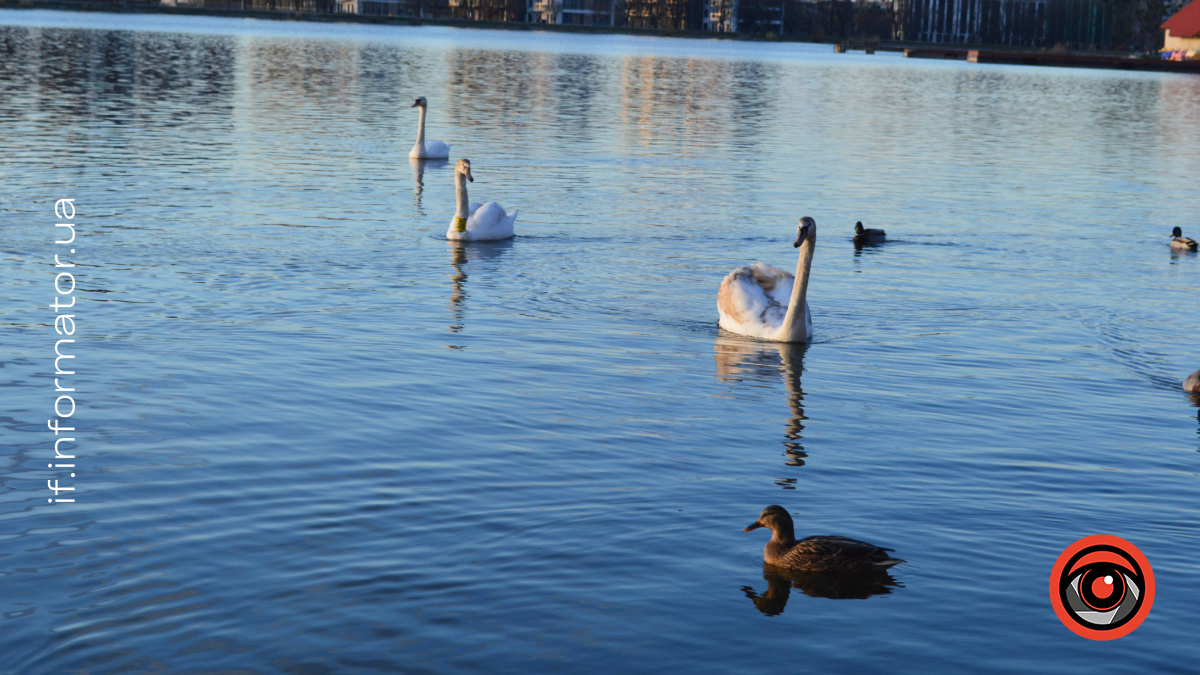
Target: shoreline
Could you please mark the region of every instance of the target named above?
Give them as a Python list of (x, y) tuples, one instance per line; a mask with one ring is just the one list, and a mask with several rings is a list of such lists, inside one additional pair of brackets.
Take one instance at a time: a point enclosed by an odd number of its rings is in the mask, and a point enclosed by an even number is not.
[(293, 11), (244, 10), (107, 2), (88, 0), (0, 0), (0, 9), (23, 10), (51, 10), (87, 12), (191, 15), (283, 21), (412, 26), (430, 25), (434, 26), (519, 31), (536, 31), (579, 34), (624, 35), (763, 42), (790, 42), (834, 45), (834, 42), (798, 36), (771, 36), (692, 30), (673, 31), (669, 30), (619, 27), (584, 26), (533, 23), (399, 17)]
[(466, 20), (460, 19), (429, 19), (290, 11), (243, 10), (106, 2), (91, 0), (0, 0), (0, 8), (18, 10), (49, 10), (119, 14), (158, 14), (256, 19), (260, 20), (371, 25), (419, 26), (424, 25), (492, 30), (529, 31), (590, 35), (619, 35), (769, 43), (829, 44), (838, 54), (853, 51), (876, 51), (903, 52), (905, 57), (1000, 64), (1168, 72), (1200, 75), (1200, 61), (1172, 61), (1120, 52), (1088, 51), (1054, 51), (1036, 48), (1019, 48), (981, 44), (946, 44), (887, 41), (860, 38), (814, 39), (807, 36), (780, 36), (689, 30), (674, 30)]

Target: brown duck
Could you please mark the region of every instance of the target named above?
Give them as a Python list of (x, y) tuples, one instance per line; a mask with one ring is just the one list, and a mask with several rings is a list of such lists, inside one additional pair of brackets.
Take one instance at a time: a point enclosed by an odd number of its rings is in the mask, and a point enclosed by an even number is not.
[(795, 539), (792, 518), (782, 506), (774, 505), (765, 508), (757, 520), (743, 531), (749, 531), (764, 527), (771, 529), (774, 534), (764, 549), (764, 560), (768, 564), (791, 571), (818, 572), (868, 573), (881, 571), (906, 561), (891, 557), (886, 553), (894, 549), (879, 547), (869, 543), (840, 536), (814, 536), (799, 540)]
[(867, 244), (880, 243), (886, 241), (886, 234), (885, 230), (864, 228), (863, 223), (859, 220), (855, 226), (855, 234), (852, 241), (856, 244)]

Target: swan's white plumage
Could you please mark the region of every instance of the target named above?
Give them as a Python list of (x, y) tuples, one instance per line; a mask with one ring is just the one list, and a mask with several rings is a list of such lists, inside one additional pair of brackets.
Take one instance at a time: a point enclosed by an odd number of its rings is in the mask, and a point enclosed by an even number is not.
[(473, 181), (470, 160), (463, 158), (457, 163), (455, 171), (456, 199), (456, 213), (449, 226), (446, 235), (447, 239), (462, 241), (483, 241), (508, 239), (514, 236), (514, 224), (518, 214), (515, 209), (510, 213), (506, 212), (498, 202), (489, 202), (481, 204), (469, 202), (467, 183)]
[(440, 141), (418, 141), (410, 152), (409, 157), (415, 159), (445, 159), (449, 158), (451, 145)]
[(799, 249), (795, 276), (779, 268), (761, 263), (736, 268), (723, 279), (718, 291), (719, 327), (734, 333), (780, 342), (805, 343), (812, 338), (812, 322), (807, 300), (807, 293), (816, 238), (817, 227), (814, 219), (806, 216), (800, 219), (794, 246)]
[(425, 124), (428, 105), (426, 98), (422, 96), (416, 99), (412, 107), (419, 107), (418, 131), (416, 141), (408, 156), (413, 159), (448, 159), (451, 145), (439, 141), (425, 141)]
[[(795, 282), (794, 275), (783, 270), (760, 262), (754, 265), (740, 267), (729, 273), (721, 283), (718, 296), (719, 325), (726, 330), (739, 334), (773, 340), (779, 338)], [(811, 312), (805, 303), (805, 321), (808, 334), (812, 334)]]
[(469, 206), (469, 213), (464, 230), (460, 232), (456, 226), (457, 217), (452, 220), (446, 234), (447, 239), (463, 241), (479, 241), (508, 239), (514, 237), (514, 224), (518, 214), (517, 208), (507, 213), (499, 203), (494, 201), (482, 204), (474, 203)]

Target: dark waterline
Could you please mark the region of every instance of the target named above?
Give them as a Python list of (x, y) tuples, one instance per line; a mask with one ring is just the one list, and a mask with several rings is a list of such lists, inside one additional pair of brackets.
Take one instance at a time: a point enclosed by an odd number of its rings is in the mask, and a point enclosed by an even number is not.
[[(0, 173), (5, 335), (0, 526), (0, 673), (753, 672), (1189, 672), (1195, 668), (1200, 420), (1178, 382), (1200, 364), (1198, 256), (1168, 251), (1170, 228), (1199, 233), (1200, 81), (1184, 76), (956, 64), (826, 53), (810, 46), (471, 31), (0, 11)], [(1158, 582), (1154, 609), (1137, 632), (1108, 644), (1068, 633), (1049, 608), (1048, 571), (1066, 545), (1094, 532), (1125, 536), (1147, 554)], [(70, 196), (79, 204), (79, 503), (45, 504), (53, 387), (53, 199)], [(791, 270), (798, 216), (812, 215), (820, 226), (810, 292), (816, 340), (808, 348), (755, 342), (717, 331), (715, 289), (732, 267), (761, 260)], [(891, 581), (865, 585), (782, 579), (761, 565), (765, 534), (740, 530), (772, 502), (791, 511), (799, 534), (843, 534), (897, 549)], [(472, 197), (521, 209), (514, 242), (453, 246), (441, 239), (454, 210), (452, 164), (410, 165), (417, 94), (430, 98), (430, 134), (473, 162)], [(886, 245), (854, 249), (854, 221), (889, 230)]]

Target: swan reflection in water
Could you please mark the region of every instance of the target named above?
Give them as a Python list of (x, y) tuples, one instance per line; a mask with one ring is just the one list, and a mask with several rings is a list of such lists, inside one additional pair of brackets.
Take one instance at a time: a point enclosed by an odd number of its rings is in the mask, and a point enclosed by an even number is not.
[[(450, 333), (455, 334), (462, 333), (464, 329), (465, 305), (468, 295), (466, 284), (468, 277), (465, 268), (469, 265), (498, 260), (506, 254), (513, 244), (512, 240), (491, 242), (471, 242), (449, 241), (447, 243), (451, 257), (451, 266), (454, 272), (448, 276), (452, 281), (450, 300)], [(450, 349), (458, 350), (465, 349), (465, 345), (446, 345)], [(496, 270), (492, 265), (491, 270)]]
[(866, 574), (848, 574), (808, 573), (790, 571), (763, 563), (763, 577), (767, 583), (766, 591), (760, 594), (751, 587), (745, 586), (741, 589), (759, 611), (768, 616), (782, 615), (794, 587), (808, 597), (834, 599), (866, 599), (872, 596), (890, 594), (893, 588), (904, 588), (902, 584), (885, 571)]
[(419, 215), (425, 215), (421, 210), (421, 204), (424, 187), (424, 175), (426, 170), (436, 170), (444, 168), (448, 165), (448, 159), (423, 159), (409, 158), (414, 171), (414, 197), (415, 207)]
[[(760, 387), (764, 385), (774, 388), (781, 377), (788, 393), (787, 402), (791, 413), (785, 424), (783, 443), (787, 457), (785, 463), (789, 466), (804, 466), (807, 455), (801, 441), (806, 418), (802, 405), (804, 394), (801, 388), (801, 376), (803, 369), (803, 357), (808, 345), (804, 343), (783, 343), (765, 342), (744, 338), (722, 330), (717, 338), (715, 346), (716, 374), (719, 381), (734, 384), (742, 383)], [(786, 489), (792, 489), (796, 479), (780, 479), (779, 483)]]

